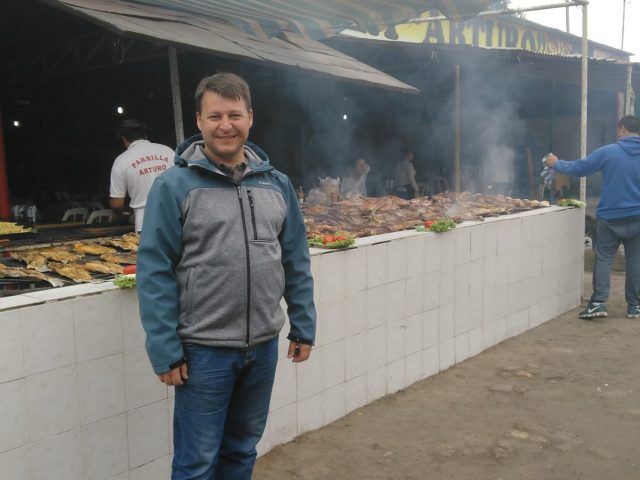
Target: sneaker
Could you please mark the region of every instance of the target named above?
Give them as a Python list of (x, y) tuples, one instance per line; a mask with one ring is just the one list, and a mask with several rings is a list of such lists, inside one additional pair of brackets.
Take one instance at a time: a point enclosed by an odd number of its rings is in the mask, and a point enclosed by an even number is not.
[(628, 305), (627, 310), (627, 315), (626, 313), (627, 318), (635, 319), (640, 318), (640, 306), (638, 305)]
[(595, 302), (590, 302), (584, 310), (579, 313), (579, 318), (584, 319), (591, 319), (599, 317), (607, 317), (607, 307), (605, 303)]

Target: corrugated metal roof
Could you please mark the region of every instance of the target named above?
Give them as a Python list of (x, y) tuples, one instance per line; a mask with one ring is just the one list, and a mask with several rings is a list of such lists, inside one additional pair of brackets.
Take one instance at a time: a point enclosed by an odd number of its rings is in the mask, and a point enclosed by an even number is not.
[(246, 32), (256, 35), (274, 36), (285, 30), (293, 31), (310, 38), (319, 39), (334, 35), (346, 28), (353, 28), (366, 32), (377, 34), (391, 24), (395, 24), (417, 16), (430, 8), (436, 8), (449, 17), (456, 18), (471, 16), (487, 8), (494, 0), (251, 0), (137, 0), (137, 3), (226, 20)]
[(283, 31), (276, 37), (269, 38), (252, 35), (240, 30), (233, 25), (211, 17), (204, 17), (190, 13), (174, 11), (126, 0), (54, 0), (54, 4), (59, 4), (110, 28), (121, 34), (157, 40), (168, 43), (217, 53), (224, 56), (241, 58), (261, 62), (267, 62), (286, 67), (306, 70), (371, 85), (401, 91), (418, 92), (415, 88), (324, 44), (290, 31)]

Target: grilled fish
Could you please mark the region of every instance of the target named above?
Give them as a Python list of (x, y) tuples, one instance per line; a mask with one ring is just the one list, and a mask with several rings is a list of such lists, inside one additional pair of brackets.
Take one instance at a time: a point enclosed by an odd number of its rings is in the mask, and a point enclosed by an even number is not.
[(130, 253), (126, 254), (114, 253), (109, 253), (107, 254), (103, 254), (99, 257), (104, 261), (119, 264), (123, 264), (128, 265), (136, 263), (136, 255)]
[(48, 267), (60, 275), (68, 278), (72, 280), (77, 283), (88, 282), (93, 282), (93, 279), (90, 274), (88, 270), (79, 265), (66, 265), (62, 263), (56, 262), (49, 262)]
[(50, 271), (47, 265), (47, 258), (43, 255), (34, 250), (19, 250), (10, 253), (11, 257), (18, 260), (23, 261), (28, 269), (32, 269), (39, 272), (43, 272)]
[(63, 281), (40, 272), (32, 270), (28, 270), (21, 268), (11, 267), (5, 266), (0, 264), (0, 276), (7, 278), (33, 278), (43, 280), (47, 282), (54, 287), (59, 287), (65, 284)]
[(137, 243), (130, 242), (123, 239), (110, 239), (105, 242), (105, 243), (128, 251), (137, 251), (138, 247)]
[(79, 253), (95, 255), (99, 255), (111, 253), (117, 253), (114, 249), (92, 243), (77, 243), (73, 245), (73, 250)]
[(76, 261), (84, 255), (80, 254), (74, 253), (64, 248), (56, 247), (51, 248), (39, 249), (35, 252), (44, 256), (48, 259), (64, 263), (67, 263)]
[(109, 274), (123, 274), (123, 267), (117, 264), (109, 262), (95, 261), (88, 261), (80, 266), (87, 270), (94, 272)]
[(122, 240), (128, 243), (139, 245), (139, 240), (140, 238), (138, 234), (134, 233), (128, 233), (121, 236)]

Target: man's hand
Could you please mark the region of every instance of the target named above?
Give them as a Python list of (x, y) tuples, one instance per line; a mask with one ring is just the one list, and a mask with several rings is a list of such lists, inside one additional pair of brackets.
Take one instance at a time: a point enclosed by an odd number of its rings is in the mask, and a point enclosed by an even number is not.
[(121, 198), (111, 197), (110, 200), (110, 206), (111, 208), (114, 212), (115, 213), (119, 215), (123, 212), (125, 204), (125, 198)]
[(168, 386), (179, 386), (183, 384), (183, 381), (188, 379), (188, 371), (187, 364), (183, 363), (182, 365), (173, 369), (166, 373), (158, 375), (159, 380), (164, 383)]
[(548, 167), (553, 168), (555, 164), (558, 159), (559, 158), (552, 153), (548, 153), (546, 157), (545, 163)]
[(311, 353), (312, 346), (305, 344), (291, 341), (289, 345), (288, 351), (287, 358), (292, 359), (293, 363), (302, 362), (308, 359)]

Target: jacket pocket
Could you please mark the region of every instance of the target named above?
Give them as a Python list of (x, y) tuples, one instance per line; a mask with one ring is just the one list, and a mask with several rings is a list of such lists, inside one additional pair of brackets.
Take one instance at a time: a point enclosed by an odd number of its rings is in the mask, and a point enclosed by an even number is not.
[(194, 295), (193, 280), (195, 273), (195, 267), (188, 269), (186, 278), (185, 285), (184, 305), (182, 310), (185, 314), (184, 317), (184, 321), (187, 325), (189, 323), (189, 319), (192, 318), (193, 308), (193, 301)]
[(282, 199), (275, 194), (275, 192), (266, 189), (256, 188), (247, 189), (247, 197), (249, 205), (249, 219), (250, 229), (248, 237), (251, 242), (269, 243), (273, 242), (277, 242), (286, 213)]

